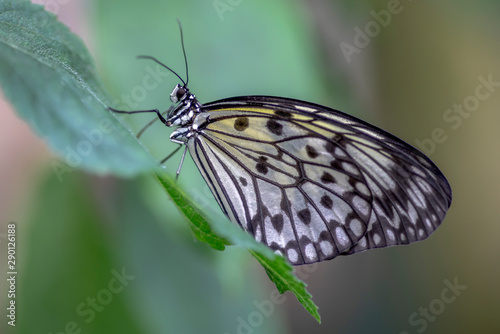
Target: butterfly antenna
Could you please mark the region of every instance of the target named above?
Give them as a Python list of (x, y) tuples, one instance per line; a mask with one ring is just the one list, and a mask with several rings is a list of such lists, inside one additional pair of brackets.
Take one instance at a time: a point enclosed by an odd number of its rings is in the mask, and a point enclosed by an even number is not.
[(140, 55), (135, 58), (140, 59), (148, 59), (153, 60), (153, 61), (167, 69), (179, 78), (180, 80), (184, 85), (184, 87), (187, 83), (188, 82), (184, 82), (184, 80), (174, 71), (169, 67), (161, 62), (152, 56)]
[(187, 85), (189, 81), (188, 63), (186, 54), (185, 49), (184, 43), (183, 32), (181, 23), (179, 19), (177, 19), (180, 31), (181, 43), (183, 53), (185, 62), (186, 77), (186, 81), (185, 85)]

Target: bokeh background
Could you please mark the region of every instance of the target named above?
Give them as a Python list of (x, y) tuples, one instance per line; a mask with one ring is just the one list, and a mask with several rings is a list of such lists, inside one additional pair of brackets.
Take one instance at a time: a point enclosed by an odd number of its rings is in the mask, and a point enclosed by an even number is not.
[[(239, 95), (274, 95), (306, 100), (343, 110), (377, 125), (422, 148), (447, 176), (454, 192), (453, 204), (443, 224), (429, 240), (410, 246), (371, 251), (303, 268), (298, 273), (307, 283), (322, 316), (321, 326), (308, 314), (289, 291), (279, 300), (264, 271), (246, 251), (233, 247), (220, 253), (195, 240), (183, 219), (152, 177), (147, 175), (131, 179), (98, 176), (75, 170), (59, 181), (50, 165), (58, 159), (4, 101), (0, 101), (0, 278), (0, 304), (6, 305), (5, 263), (7, 223), (17, 223), (18, 271), (17, 328), (7, 326), (3, 307), (0, 333), (131, 333), (500, 333), (500, 221), (499, 217), (500, 183), (500, 83), (500, 58), (498, 1), (435, 0), (431, 1), (305, 1), (225, 0), (215, 1), (49, 0), (41, 2), (84, 40), (95, 59), (100, 77), (118, 105), (123, 105), (126, 94), (137, 109), (168, 108), (168, 95), (178, 80), (172, 75), (158, 78), (156, 86), (142, 95), (134, 94), (154, 64), (133, 58), (139, 54), (154, 55), (185, 76), (176, 18), (182, 21), (189, 64), (190, 86), (201, 102)], [(216, 205), (189, 157), (178, 183), (208, 210), (218, 211)], [(176, 147), (167, 139), (171, 130), (155, 124), (142, 140), (159, 160)], [(459, 114), (453, 106), (472, 103), (482, 78), (492, 81), (488, 96)], [(140, 115), (126, 118), (135, 133), (152, 118)], [(178, 157), (166, 164), (174, 175)], [(370, 29), (370, 37), (363, 39), (358, 33)]]

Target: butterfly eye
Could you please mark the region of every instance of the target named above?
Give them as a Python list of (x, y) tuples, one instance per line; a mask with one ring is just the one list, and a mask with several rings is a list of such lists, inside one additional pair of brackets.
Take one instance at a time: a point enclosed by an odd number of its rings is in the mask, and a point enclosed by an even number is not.
[(170, 100), (174, 103), (178, 103), (187, 92), (187, 90), (184, 86), (180, 86), (178, 83), (170, 95)]
[(182, 100), (181, 99), (186, 93), (186, 89), (184, 87), (180, 87), (177, 91), (177, 92), (176, 96), (178, 100)]

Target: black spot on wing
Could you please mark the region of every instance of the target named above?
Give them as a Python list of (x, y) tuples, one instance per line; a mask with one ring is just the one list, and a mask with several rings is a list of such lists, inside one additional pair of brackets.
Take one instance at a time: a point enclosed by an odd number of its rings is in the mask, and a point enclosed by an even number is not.
[(323, 197), (322, 195), (320, 202), (325, 208), (332, 209), (333, 205), (333, 202), (329, 195), (324, 195)]
[(271, 222), (275, 230), (279, 233), (281, 233), (284, 225), (284, 221), (283, 216), (282, 214), (278, 214), (276, 215), (271, 217)]
[(335, 181), (334, 177), (329, 173), (328, 172), (324, 172), (320, 179), (322, 183), (326, 184), (330, 183), (334, 183)]
[(268, 173), (268, 167), (266, 163), (267, 159), (267, 157), (261, 156), (259, 157), (259, 161), (256, 165), (256, 170), (260, 173), (264, 175)]
[(327, 142), (326, 142), (325, 146), (325, 150), (329, 153), (334, 157), (335, 157), (334, 151), (336, 146), (332, 143), (329, 141)]
[(311, 214), (309, 209), (303, 209), (299, 211), (298, 210), (297, 214), (299, 218), (303, 223), (307, 225), (310, 224), (311, 220)]
[(287, 118), (292, 118), (293, 116), (290, 112), (279, 110), (275, 110), (275, 115)]
[(319, 154), (318, 153), (312, 146), (308, 145), (306, 145), (306, 150), (307, 154), (309, 157), (314, 159), (314, 158), (318, 157)]
[(343, 171), (344, 169), (340, 160), (335, 159), (335, 160), (330, 161), (330, 165), (333, 169)]
[(239, 117), (235, 120), (234, 125), (235, 130), (239, 131), (243, 131), (248, 128), (249, 124), (249, 120), (248, 117)]
[(267, 129), (272, 133), (276, 135), (282, 135), (283, 131), (283, 125), (273, 119), (269, 119), (266, 124)]
[(339, 143), (344, 140), (344, 139), (343, 135), (339, 134), (335, 134), (333, 138), (332, 138), (335, 142)]
[(248, 184), (246, 179), (242, 177), (240, 177), (239, 180), (242, 186), (246, 187), (247, 185)]

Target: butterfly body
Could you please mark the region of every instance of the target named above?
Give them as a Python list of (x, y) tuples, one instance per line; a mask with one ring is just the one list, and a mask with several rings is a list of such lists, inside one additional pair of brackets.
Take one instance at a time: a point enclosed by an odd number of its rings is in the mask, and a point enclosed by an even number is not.
[(426, 156), (394, 136), (361, 120), (333, 109), (304, 101), (268, 96), (251, 96), (230, 98), (201, 105), (186, 86), (177, 85), (172, 92), (171, 100), (178, 105), (171, 110), (163, 121), (167, 126), (179, 126), (170, 136), (173, 142), (185, 145), (224, 213), (234, 222), (275, 251), (287, 257), (292, 264), (305, 264), (331, 259), (337, 256), (355, 253), (370, 249), (410, 243), (427, 238), (441, 223), (451, 202), (451, 190), (443, 174)]

